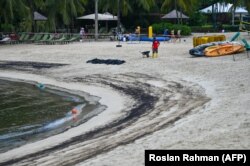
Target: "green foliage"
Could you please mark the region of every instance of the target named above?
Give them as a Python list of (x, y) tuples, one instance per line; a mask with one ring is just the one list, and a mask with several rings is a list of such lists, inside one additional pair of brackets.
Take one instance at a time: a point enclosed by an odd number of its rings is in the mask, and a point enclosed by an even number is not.
[(177, 30), (181, 30), (181, 35), (190, 35), (191, 33), (191, 28), (188, 26), (184, 25), (180, 25), (168, 23), (161, 22), (163, 23), (155, 24), (152, 25), (153, 29), (153, 32), (156, 34), (163, 34), (164, 30), (167, 29), (168, 29), (170, 33), (171, 30), (175, 30), (173, 31), (177, 32)]
[(206, 33), (211, 32), (218, 32), (218, 30), (213, 28), (213, 25), (205, 25), (203, 26), (191, 26), (192, 33), (193, 32), (202, 32)]
[(14, 31), (14, 26), (11, 24), (10, 24), (4, 23), (6, 24), (1, 24), (0, 29), (0, 31), (6, 32), (10, 32)]
[(36, 25), (36, 32), (43, 32), (47, 31), (46, 27), (46, 23), (44, 22), (37, 22)]
[(223, 30), (224, 28), (225, 32), (235, 32), (239, 31), (239, 24), (237, 25), (223, 25)]
[(193, 12), (195, 13), (191, 13), (189, 21), (189, 25), (193, 26), (192, 25), (200, 26), (205, 24), (207, 19), (205, 15), (199, 12)]
[[(12, 31), (10, 30), (23, 31), (29, 31), (34, 30), (33, 12), (37, 11), (45, 15), (48, 19), (45, 24), (40, 22), (37, 29), (42, 30), (54, 31), (59, 28), (75, 28), (74, 26), (81, 22), (75, 19), (76, 17), (95, 12), (94, 11), (94, 0), (0, 0), (0, 22), (5, 25), (0, 26), (1, 30)], [(176, 9), (183, 12), (190, 17), (189, 24), (195, 27), (191, 27), (193, 31), (201, 31), (212, 32), (221, 30), (223, 28), (218, 26), (216, 30), (212, 27), (199, 27), (205, 24), (207, 20), (211, 22), (208, 18), (211, 17), (194, 11), (199, 11), (200, 8), (206, 7), (214, 3), (223, 1), (209, 0), (144, 0), (120, 0), (120, 5), (121, 23), (127, 27), (125, 28), (132, 27), (133, 30), (136, 25), (143, 27), (147, 27), (151, 24), (160, 22), (160, 15), (174, 9)], [(99, 0), (99, 12), (109, 12), (115, 15), (117, 14), (117, 6), (118, 0)], [(173, 27), (173, 25), (165, 23), (154, 25), (154, 32), (161, 34), (165, 28), (170, 29), (181, 29), (183, 34), (188, 35), (191, 28), (185, 26), (177, 27)], [(227, 0), (236, 6), (241, 5), (245, 6), (250, 10), (250, 0), (245, 0), (237, 1)], [(230, 31), (235, 31), (238, 27), (226, 27), (223, 29)], [(182, 24), (182, 18), (177, 19), (178, 24)], [(220, 25), (217, 21), (214, 24)], [(239, 23), (233, 22), (237, 25)]]
[(189, 26), (185, 25), (180, 25), (174, 24), (176, 25), (173, 25), (172, 29), (176, 31), (174, 32), (177, 32), (177, 30), (181, 30), (181, 35), (186, 35), (184, 36), (189, 35), (191, 35), (191, 28)]
[(25, 20), (21, 22), (20, 21), (19, 26), (17, 30), (19, 32), (30, 32), (32, 29), (32, 21), (28, 20)]
[[(155, 6), (155, 0), (120, 0), (120, 7), (121, 11), (120, 11), (122, 15), (126, 16), (130, 13), (146, 11), (151, 11), (149, 10)], [(116, 13), (116, 14), (118, 13), (117, 8), (118, 4), (118, 0), (99, 0), (99, 7), (102, 12), (109, 11), (114, 14)], [(91, 1), (89, 1), (89, 3), (94, 3)]]
[(162, 34), (166, 28), (167, 29), (169, 30), (172, 29), (172, 24), (168, 23), (165, 23), (163, 22), (158, 24), (154, 24), (152, 25), (153, 29), (153, 32), (156, 34)]
[(219, 24), (218, 27), (214, 28), (213, 25), (196, 26), (191, 26), (192, 32), (200, 32), (204, 33), (215, 32), (221, 32), (222, 28), (223, 30), (224, 28), (225, 32), (235, 32), (239, 31), (239, 25), (223, 25)]

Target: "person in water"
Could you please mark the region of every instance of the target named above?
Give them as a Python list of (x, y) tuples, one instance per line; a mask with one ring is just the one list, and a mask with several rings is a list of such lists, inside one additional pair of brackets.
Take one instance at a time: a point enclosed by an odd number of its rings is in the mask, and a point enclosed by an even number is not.
[(152, 58), (157, 58), (158, 56), (158, 48), (160, 44), (160, 43), (156, 38), (156, 37), (153, 38), (152, 47), (152, 51), (153, 55), (152, 53)]

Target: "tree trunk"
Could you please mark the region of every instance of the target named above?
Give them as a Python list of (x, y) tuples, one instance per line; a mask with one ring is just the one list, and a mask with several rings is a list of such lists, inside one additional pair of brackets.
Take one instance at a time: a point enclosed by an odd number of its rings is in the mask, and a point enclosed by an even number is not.
[(95, 40), (98, 40), (98, 0), (95, 0)]
[(120, 16), (120, 0), (118, 0), (117, 9), (117, 33), (120, 34), (121, 33), (121, 29)]
[(33, 0), (29, 0), (28, 2), (30, 7), (31, 21), (31, 26), (32, 24), (31, 31), (34, 32), (36, 31), (36, 23), (34, 19), (34, 9), (35, 11), (34, 6)]
[(179, 24), (180, 20), (179, 22), (179, 17), (177, 7), (177, 0), (175, 0), (175, 7), (177, 19), (177, 24)]
[(179, 14), (181, 14), (180, 19), (181, 26), (183, 24), (182, 15), (182, 11), (180, 10), (181, 13)]
[(213, 27), (216, 28), (216, 11), (217, 13), (215, 5), (217, 4), (213, 4), (212, 7), (212, 11), (213, 23)]
[(235, 16), (235, 7), (233, 7), (232, 14), (232, 25), (234, 25), (235, 19), (234, 20)]

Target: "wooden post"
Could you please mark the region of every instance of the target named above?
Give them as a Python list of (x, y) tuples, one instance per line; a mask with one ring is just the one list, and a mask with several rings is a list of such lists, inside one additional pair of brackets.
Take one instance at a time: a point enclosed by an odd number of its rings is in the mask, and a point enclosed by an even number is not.
[(98, 0), (95, 0), (95, 40), (98, 40)]

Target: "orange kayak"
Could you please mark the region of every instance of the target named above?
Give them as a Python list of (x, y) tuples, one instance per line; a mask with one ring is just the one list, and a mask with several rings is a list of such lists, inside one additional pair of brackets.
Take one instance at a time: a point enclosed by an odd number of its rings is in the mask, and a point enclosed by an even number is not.
[(242, 52), (245, 50), (244, 46), (239, 44), (235, 44), (227, 43), (229, 44), (225, 44), (213, 46), (207, 47), (204, 51), (205, 56), (212, 57), (221, 56), (226, 55), (233, 54), (237, 53)]

